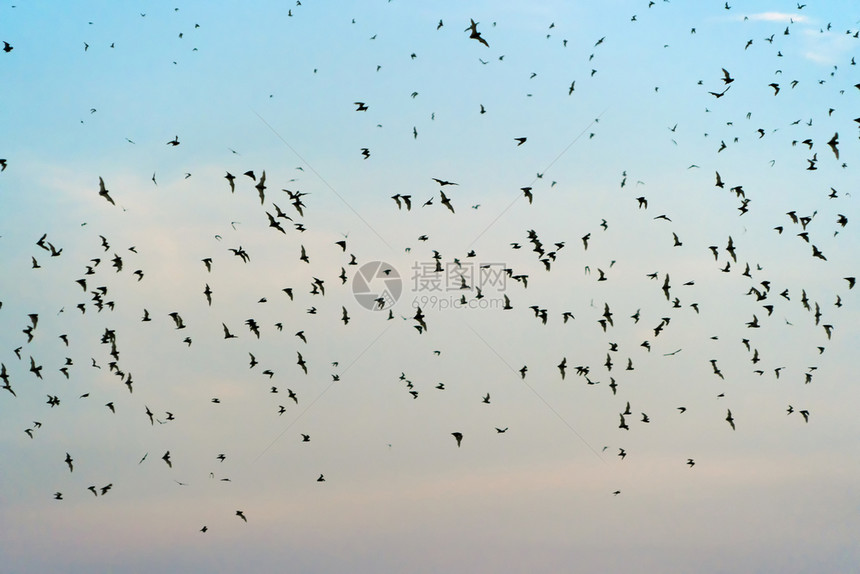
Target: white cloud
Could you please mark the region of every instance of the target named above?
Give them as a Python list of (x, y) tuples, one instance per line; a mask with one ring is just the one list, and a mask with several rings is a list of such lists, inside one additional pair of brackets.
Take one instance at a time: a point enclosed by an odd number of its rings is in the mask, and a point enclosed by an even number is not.
[(791, 23), (799, 23), (808, 21), (807, 17), (797, 14), (793, 14), (777, 12), (761, 12), (763, 13), (752, 14), (744, 16), (744, 19), (756, 21), (784, 22)]
[(817, 31), (808, 30), (804, 35), (804, 41), (807, 48), (804, 53), (804, 57), (814, 62), (824, 65), (834, 65), (846, 60), (852, 46), (848, 36), (827, 32), (822, 33)]

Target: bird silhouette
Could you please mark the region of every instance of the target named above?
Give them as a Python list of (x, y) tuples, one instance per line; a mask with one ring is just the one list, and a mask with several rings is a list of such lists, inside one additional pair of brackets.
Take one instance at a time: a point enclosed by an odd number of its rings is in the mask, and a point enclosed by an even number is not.
[(99, 195), (104, 198), (113, 205), (115, 205), (114, 201), (109, 194), (109, 192), (106, 188), (102, 177), (99, 177)]
[(474, 39), (478, 41), (487, 47), (490, 45), (487, 42), (480, 34), (477, 30), (477, 23), (473, 20), (470, 20), (470, 26), (464, 31), (470, 31), (470, 39)]

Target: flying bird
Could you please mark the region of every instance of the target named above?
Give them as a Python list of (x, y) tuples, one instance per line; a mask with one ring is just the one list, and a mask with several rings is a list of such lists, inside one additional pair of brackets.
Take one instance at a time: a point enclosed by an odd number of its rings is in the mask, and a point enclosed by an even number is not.
[(454, 209), (449, 199), (445, 194), (444, 192), (440, 190), (441, 198), (441, 203), (447, 207), (452, 213), (455, 213)]
[(109, 192), (106, 188), (102, 177), (99, 177), (99, 185), (100, 189), (98, 194), (103, 197), (110, 203), (115, 206), (114, 200), (110, 197)]
[(452, 435), (456, 439), (457, 445), (459, 448), (461, 446), (461, 442), (463, 438), (463, 434), (459, 432), (453, 432)]
[(485, 39), (481, 35), (477, 30), (477, 23), (472, 19), (470, 19), (470, 26), (463, 31), (470, 31), (470, 39), (474, 39), (478, 41), (487, 47), (489, 47), (489, 45)]
[(833, 152), (837, 161), (839, 158), (839, 151), (837, 147), (839, 143), (838, 140), (838, 133), (837, 131), (827, 143)]

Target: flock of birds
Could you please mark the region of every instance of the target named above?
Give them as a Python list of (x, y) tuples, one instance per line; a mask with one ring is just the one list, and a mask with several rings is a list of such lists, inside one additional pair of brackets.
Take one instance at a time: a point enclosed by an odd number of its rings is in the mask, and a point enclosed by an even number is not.
[[(571, 369), (585, 385), (601, 385), (617, 400), (618, 409), (607, 429), (633, 432), (634, 424), (651, 424), (654, 416), (633, 407), (621, 382), (629, 381), (638, 361), (658, 349), (669, 358), (683, 351), (666, 349), (659, 337), (679, 324), (694, 322), (703, 304), (688, 299), (686, 288), (707, 279), (690, 274), (682, 280), (666, 271), (650, 273), (642, 279), (662, 300), (658, 308), (641, 309), (629, 301), (601, 301), (583, 314), (578, 310), (554, 309), (530, 301), (529, 281), (535, 282), (534, 275), (573, 265), (570, 244), (575, 242), (582, 254), (610, 228), (609, 213), (592, 232), (554, 241), (543, 240), (537, 220), (533, 229), (515, 231), (507, 248), (522, 253), (530, 248), (536, 260), (527, 269), (506, 267), (503, 274), (513, 282), (506, 292), (500, 294), (499, 314), (535, 317), (541, 326), (557, 321), (606, 344), (601, 357), (558, 357), (552, 361), (562, 383)], [(284, 304), (311, 301), (304, 310), (295, 313), (296, 318), (271, 322), (249, 317), (242, 328), (219, 318), (224, 341), (248, 342), (248, 369), (269, 381), (265, 391), (275, 397), (270, 416), (279, 417), (308, 400), (287, 381), (329, 370), (325, 377), (331, 385), (340, 382), (339, 361), (333, 361), (326, 368), (310, 364), (299, 348), (316, 343), (309, 338), (302, 322), (323, 315), (332, 333), (353, 319), (346, 305), (330, 306), (331, 291), (349, 292), (351, 279), (360, 265), (370, 260), (352, 253), (353, 246), (347, 237), (332, 243), (331, 252), (343, 260), (338, 269), (317, 269), (312, 263), (314, 254), (301, 239), (306, 230), (307, 192), (280, 188), (272, 195), (265, 170), (240, 172), (224, 171), (222, 194), (246, 195), (259, 200), (258, 224), (275, 234), (295, 240), (295, 260), (290, 265), (307, 266), (316, 274), (308, 285), (286, 285), (278, 295)], [(17, 294), (7, 286), (0, 302), (0, 318), (5, 328), (18, 328), (16, 347), (1, 351), (0, 376), (5, 398), (0, 403), (0, 411), (14, 411), (22, 395), (46, 395), (45, 406), (32, 414), (33, 424), (20, 430), (21, 435), (35, 441), (50, 428), (54, 409), (62, 409), (75, 400), (90, 400), (93, 409), (101, 409), (125, 418), (129, 424), (166, 425), (177, 419), (174, 413), (135, 400), (135, 385), (146, 385), (148, 381), (137, 381), (121, 358), (123, 333), (119, 329), (104, 327), (97, 340), (76, 341), (66, 331), (42, 333), (39, 313), (26, 311), (19, 316), (20, 307), (14, 300)], [(755, 262), (755, 249), (726, 235), (722, 243), (709, 245), (699, 253), (699, 260), (715, 263), (713, 272), (731, 275), (744, 285), (743, 296), (758, 307), (732, 335), (747, 354), (755, 375), (810, 384), (819, 365), (813, 365), (803, 372), (793, 372), (758, 350), (765, 337), (758, 334), (766, 325), (779, 323), (786, 309), (801, 309), (808, 314), (809, 344), (824, 361), (827, 346), (838, 331), (838, 320), (842, 307), (854, 304), (855, 275), (843, 273), (833, 300), (816, 299), (804, 285), (790, 285)], [(79, 262), (79, 275), (69, 279), (68, 285), (75, 286), (77, 301), (74, 308), (59, 308), (57, 315), (77, 314), (100, 324), (112, 313), (121, 309), (111, 283), (118, 274), (130, 274), (134, 281), (145, 287), (148, 271), (137, 267), (138, 247), (118, 247), (112, 239), (95, 232), (89, 257)], [(822, 240), (834, 239), (848, 226), (849, 216), (839, 211), (831, 220), (822, 220), (831, 207), (823, 205), (817, 210), (789, 210), (771, 233), (792, 237), (807, 244), (808, 258), (802, 265), (829, 265), (828, 256), (820, 246)], [(413, 201), (413, 194), (401, 191), (390, 196), (391, 210), (400, 216), (439, 204), (452, 215), (450, 225), (456, 225), (461, 213), (459, 182), (426, 173), (426, 180), (438, 186), (426, 201)], [(215, 266), (236, 267), (252, 263), (255, 253), (236, 243), (197, 261), (201, 297), (209, 308), (218, 297), (219, 283), (208, 278)], [(183, 309), (153, 311), (149, 307), (139, 309), (139, 328), (171, 330), (178, 334), (177, 343), (189, 347), (210, 335), (183, 318)], [(295, 343), (295, 370), (288, 377), (265, 365), (252, 345), (264, 335), (290, 332)], [(418, 306), (404, 316), (401, 307), (389, 308), (380, 296), (378, 319), (408, 326), (403, 338), (413, 345), (423, 345), (423, 336), (434, 329), (434, 311)], [(804, 160), (807, 171), (816, 171), (825, 160), (847, 169), (849, 158), (840, 155), (840, 132), (835, 132), (826, 142), (798, 136), (789, 145), (809, 151)], [(55, 258), (68, 257), (49, 229), (35, 232), (30, 254), (32, 274), (50, 265)], [(732, 99), (731, 89), (743, 81), (724, 68), (714, 71), (702, 95), (704, 104)], [(738, 202), (739, 217), (747, 214), (755, 197), (739, 182), (714, 170), (714, 186), (719, 193), (727, 189), (730, 197)], [(104, 199), (103, 208), (121, 211), (124, 193), (113, 183), (93, 173), (91, 194)], [(635, 193), (623, 197), (636, 211), (637, 216), (649, 218), (657, 224), (672, 225), (672, 212), (650, 216), (652, 207), (637, 181)], [(98, 498), (108, 496), (115, 487), (112, 477), (105, 477), (80, 493), (61, 488), (48, 494), (59, 500), (88, 495)], [(477, 258), (476, 251), (470, 248), (458, 257), (446, 257), (433, 248), (418, 256), (432, 257), (434, 274)], [(59, 339), (70, 355), (61, 364), (46, 363), (39, 357), (39, 341)], [(494, 39), (485, 24), (470, 18), (463, 41), (474, 40), (481, 50), (490, 49)], [(94, 388), (82, 394), (77, 391), (89, 375), (80, 370), (93, 369), (109, 374), (119, 385), (114, 389)], [(461, 273), (457, 278), (457, 299), (464, 304), (490, 296)], [(593, 270), (585, 265), (584, 274), (595, 283), (598, 298), (600, 284), (609, 281), (615, 263), (614, 259)], [(641, 320), (651, 320), (648, 338), (630, 344), (633, 335), (619, 335), (618, 325), (623, 322), (629, 334)], [(398, 382), (417, 401), (425, 391), (404, 366)], [(839, 191), (825, 184), (829, 191), (820, 201), (846, 206), (838, 208), (848, 212), (850, 191)], [(727, 406), (721, 409), (725, 431), (741, 430), (745, 422)], [(69, 474), (85, 472), (72, 447), (56, 465), (65, 465)], [(539, 191), (535, 182), (513, 190), (525, 200), (518, 208), (529, 208)], [(813, 414), (806, 406), (782, 405), (787, 414), (808, 424)], [(451, 447), (466, 448), (470, 439), (464, 428), (450, 428)], [(168, 469), (174, 468), (170, 450), (156, 454), (154, 463), (145, 454), (137, 464), (162, 464)], [(512, 365), (513, 376), (530, 384), (535, 364)], [(355, 106), (355, 112), (368, 113), (375, 104), (346, 97), (343, 106)], [(768, 83), (775, 97), (798, 86), (796, 81)], [(726, 378), (718, 358), (707, 360), (716, 380)], [(15, 170), (15, 157), (0, 159), (0, 171)], [(490, 392), (476, 394), (476, 403), (494, 405)], [(851, 94), (855, 106), (860, 93), (860, 84), (845, 87)], [(690, 246), (672, 230), (672, 247)], [(615, 445), (619, 459), (623, 460), (631, 453), (628, 447)], [(520, 147), (530, 142), (526, 136), (514, 137), (511, 146)], [(719, 154), (738, 140), (721, 141), (714, 152)], [(174, 148), (184, 145), (177, 134), (164, 143)], [(239, 508), (234, 515), (246, 523), (253, 515)], [(358, 151), (365, 160), (374, 161), (370, 148), (364, 146)], [(697, 463), (696, 458), (683, 456), (678, 460), (692, 469)], [(629, 193), (626, 170), (619, 181), (622, 193)], [(498, 435), (515, 431), (511, 426), (495, 426)], [(311, 434), (298, 433), (296, 441), (311, 443)], [(763, 127), (754, 132), (760, 140), (771, 133)], [(842, 135), (860, 126), (860, 118), (856, 118), (857, 125), (840, 128)], [(13, 46), (4, 41), (5, 57), (12, 57)], [(685, 416), (688, 406), (673, 406), (679, 416)], [(779, 41), (773, 34), (764, 40), (775, 48)], [(601, 36), (593, 45), (595, 50), (610, 39)], [(211, 458), (223, 464), (228, 455), (219, 453)], [(444, 392), (446, 383), (437, 383), (428, 388)], [(847, 30), (846, 39), (858, 39), (858, 31)], [(577, 88), (574, 80), (565, 91), (571, 97)], [(47, 394), (36, 382), (53, 384)], [(786, 128), (801, 128), (806, 121), (798, 120)], [(221, 404), (221, 397), (206, 397), (206, 402)], [(786, 38), (792, 34), (790, 23), (780, 35)], [(429, 234), (416, 237), (423, 244), (430, 241)], [(55, 385), (64, 379), (79, 386)], [(210, 526), (199, 524), (200, 532), (206, 533)], [(301, 2), (297, 2), (296, 11), (288, 16), (298, 16)], [(543, 184), (543, 174), (538, 172), (536, 181)], [(448, 24), (439, 19), (437, 31)], [(7, 271), (18, 275), (26, 270), (16, 269)], [(325, 483), (324, 473), (313, 479)], [(622, 491), (615, 489), (607, 492), (618, 496)], [(656, 8), (653, 1), (647, 3), (647, 9)], [(477, 113), (487, 113), (483, 103)], [(466, 206), (478, 210), (480, 203)], [(436, 349), (435, 355), (443, 357), (444, 353)], [(463, 50), (473, 47), (464, 42)], [(743, 49), (751, 48), (753, 39)], [(726, 3), (724, 10), (734, 9)], [(480, 66), (489, 62), (481, 58)], [(152, 183), (158, 184), (153, 172)]]

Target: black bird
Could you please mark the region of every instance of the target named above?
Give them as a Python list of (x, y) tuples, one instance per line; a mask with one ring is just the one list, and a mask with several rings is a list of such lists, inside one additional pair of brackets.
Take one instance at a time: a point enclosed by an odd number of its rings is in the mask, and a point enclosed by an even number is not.
[(38, 379), (42, 379), (41, 371), (43, 367), (40, 365), (37, 366), (33, 357), (30, 355), (30, 372), (34, 373)]
[(238, 249), (231, 248), (227, 249), (232, 252), (236, 256), (241, 258), (245, 263), (249, 262), (250, 258), (248, 253), (244, 250), (242, 246), (239, 246)]
[(730, 236), (729, 236), (727, 245), (726, 250), (729, 253), (735, 263), (737, 260), (735, 249), (733, 243), (732, 237)]
[(99, 177), (99, 185), (100, 189), (99, 191), (99, 195), (105, 198), (109, 202), (113, 205), (115, 205), (114, 200), (110, 197), (109, 192), (105, 187), (104, 181), (103, 181), (102, 177)]
[(726, 88), (721, 92), (715, 92), (709, 91), (709, 95), (710, 94), (714, 96), (719, 99), (719, 98), (723, 97), (728, 90), (729, 90), (730, 86), (726, 86)]
[(480, 33), (477, 30), (477, 23), (472, 19), (470, 19), (470, 26), (463, 31), (470, 31), (470, 39), (475, 39), (489, 48), (489, 45), (485, 39), (481, 37)]
[(397, 194), (391, 197), (397, 203), (398, 209), (402, 209), (401, 198), (406, 206), (407, 210), (411, 210), (411, 195), (405, 195)]
[(461, 442), (463, 438), (463, 437), (462, 433), (458, 432), (453, 432), (452, 435), (456, 439), (457, 445), (459, 448), (461, 446)]
[(416, 307), (416, 313), (413, 318), (418, 324), (415, 328), (419, 328), (419, 332), (427, 331), (427, 326), (425, 320), (424, 322), (425, 317), (420, 307)]
[(261, 205), (264, 203), (265, 197), (264, 192), (266, 188), (265, 184), (266, 176), (265, 170), (264, 169), (259, 180), (255, 187), (258, 191), (259, 197), (260, 197)]
[(444, 192), (440, 190), (441, 198), (441, 203), (447, 207), (452, 213), (455, 213), (454, 209), (449, 199), (445, 194)]
[(827, 142), (834, 154), (836, 159), (839, 160), (839, 151), (837, 147), (838, 143), (838, 133), (834, 133), (833, 137)]
[(531, 204), (532, 204), (533, 199), (533, 195), (531, 191), (533, 189), (530, 187), (524, 187), (520, 189), (523, 191), (524, 195), (528, 200), (530, 205)]
[(286, 232), (279, 222), (277, 222), (273, 216), (267, 211), (266, 214), (268, 218), (269, 222), (269, 226), (279, 231), (284, 234), (286, 234)]
[(180, 315), (176, 312), (173, 312), (168, 315), (174, 320), (176, 327), (176, 329), (182, 329), (186, 327)]
[(237, 336), (232, 334), (229, 330), (225, 323), (222, 322), (222, 326), (224, 331), (224, 338), (226, 339), (237, 338)]

